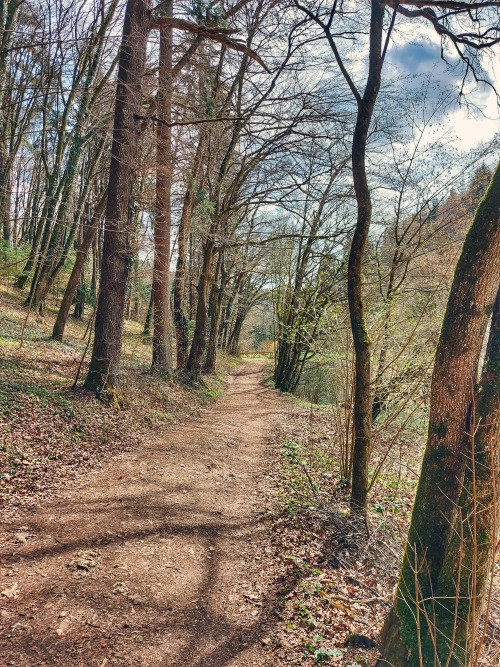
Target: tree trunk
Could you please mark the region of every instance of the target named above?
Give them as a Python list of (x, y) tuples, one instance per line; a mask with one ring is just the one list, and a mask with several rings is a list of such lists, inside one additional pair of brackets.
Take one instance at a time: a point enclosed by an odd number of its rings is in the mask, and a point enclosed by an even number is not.
[(97, 301), (97, 277), (99, 274), (100, 245), (101, 227), (100, 223), (99, 226), (94, 237), (92, 244), (92, 269), (90, 285), (91, 292), (95, 301)]
[[(67, 223), (69, 208), (83, 145), (82, 137), (77, 136), (73, 141), (65, 172), (58, 187), (46, 217), (44, 234), (42, 240), (41, 254), (39, 258), (37, 268), (34, 274), (28, 299), (34, 309), (40, 305), (46, 297), (50, 288), (50, 276), (52, 271), (57, 263), (62, 240)], [(57, 210), (57, 200), (61, 197), (61, 204)]]
[(25, 265), (22, 271), (17, 278), (15, 283), (15, 287), (23, 290), (36, 261), (38, 250), (44, 229), (44, 219), (42, 216), (37, 223), (31, 250)]
[[(70, 164), (66, 167), (65, 179), (66, 183), (62, 195), (62, 202), (59, 208), (49, 244), (49, 248), (43, 263), (37, 283), (33, 286), (35, 290), (33, 295), (32, 304), (33, 308), (43, 302), (54, 283), (58, 274), (64, 266), (74, 240), (83, 205), (87, 198), (92, 182), (92, 177), (89, 173), (84, 187), (82, 204), (76, 214), (69, 233), (63, 245), (64, 235), (67, 227), (70, 210), (70, 204), (72, 200), (76, 183), (77, 172), (81, 157), (83, 142), (82, 137), (76, 137), (73, 144), (68, 160)], [(105, 140), (101, 139), (96, 152), (93, 157), (93, 165), (94, 169), (98, 166), (105, 146)], [(99, 224), (103, 209), (96, 223)]]
[[(218, 335), (219, 331), (219, 323), (221, 308), (222, 296), (224, 292), (227, 280), (227, 275), (224, 270), (224, 266), (223, 249), (220, 249), (216, 271), (212, 286), (210, 302), (210, 329), (203, 369), (204, 373), (209, 374), (215, 374), (216, 364)], [(219, 276), (221, 276), (219, 285)]]
[(85, 310), (85, 273), (83, 269), (79, 277), (79, 281), (77, 287), (75, 297), (74, 309), (72, 317), (75, 319), (80, 320), (83, 318)]
[(471, 664), (478, 641), (480, 617), (491, 570), (496, 543), (496, 530), (498, 526), (498, 501), (495, 486), (500, 478), (498, 451), (499, 447), (498, 422), (500, 415), (500, 294), (499, 290), (493, 314), (487, 354), (481, 380), (470, 408), (469, 431), (465, 436), (464, 449), (468, 458), (455, 522), (450, 538), (437, 586), (438, 595), (442, 601), (442, 607), (439, 612), (440, 628), (446, 640), (440, 633), (437, 638), (441, 654), (453, 656), (449, 663), (450, 667), (457, 667)]
[(153, 312), (153, 294), (151, 289), (145, 321), (143, 331), (144, 342), (147, 343), (151, 342), (150, 335), (151, 337), (151, 323)]
[(239, 345), (239, 341), (242, 329), (245, 319), (247, 312), (243, 310), (237, 313), (234, 326), (230, 337), (229, 344), (229, 348), (230, 354), (235, 355), (237, 354)]
[(199, 381), (201, 373), (203, 356), (206, 342), (207, 317), (208, 291), (212, 270), (213, 259), (215, 252), (215, 244), (209, 236), (204, 245), (203, 258), (203, 262), (198, 285), (198, 299), (196, 313), (195, 329), (186, 368), (192, 380), (196, 382)]
[(201, 132), (192, 169), (188, 179), (178, 233), (178, 253), (173, 293), (174, 309), (174, 319), (176, 335), (177, 361), (177, 369), (185, 368), (188, 356), (188, 320), (185, 314), (183, 306), (185, 288), (189, 238), (192, 218), (196, 204), (196, 197), (203, 161), (206, 134)]
[[(471, 539), (466, 524), (458, 553), (454, 526), (461, 526), (471, 503), (488, 503), (488, 483), (483, 474), (491, 475), (491, 469), (480, 472), (481, 464), (491, 465), (490, 456), (486, 454), (489, 426), (498, 409), (498, 319), (493, 323), (489, 357), (483, 377), (483, 386), (474, 399), (474, 392), (485, 329), (496, 297), (500, 267), (500, 169), (499, 165), (467, 235), (456, 269), (437, 349), (431, 388), (431, 403), (428, 436), (407, 543), (393, 609), (386, 622), (382, 635), (382, 663), (403, 667), (418, 665), (420, 651), (424, 665), (433, 664), (436, 651), (440, 662), (455, 667), (470, 663), (470, 653), (475, 647), (462, 644), (473, 629), (463, 626), (463, 620), (457, 619), (454, 638), (449, 614), (455, 615), (454, 603), (456, 594), (453, 579), (457, 574), (457, 559), (461, 553), (463, 567), (472, 569), (476, 581), (475, 602), (471, 597), (471, 590), (464, 591), (465, 582), (459, 585), (460, 594), (466, 596), (458, 604), (461, 614), (468, 605), (474, 610), (476, 627), (484, 585), (480, 583), (483, 576), (477, 568), (484, 569), (484, 551), (489, 552), (492, 537), (490, 530), (475, 535), (475, 549), (482, 554), (472, 568), (470, 559)], [(489, 526), (493, 510), (489, 509), (482, 518), (476, 513), (476, 532), (484, 520)], [(481, 424), (472, 444), (475, 453), (471, 459), (471, 438), (467, 436), (476, 428), (478, 416)], [(474, 482), (477, 497), (470, 499), (470, 488)], [(440, 599), (452, 597), (452, 609)], [(477, 457), (474, 478), (471, 467)], [(419, 630), (414, 618), (420, 618)], [(470, 582), (466, 572), (461, 574)]]
[(138, 142), (140, 129), (137, 117), (141, 113), (142, 80), (145, 64), (150, 20), (149, 5), (145, 0), (128, 0), (126, 10), (122, 42), (120, 49), (118, 79), (116, 97), (108, 195), (106, 211), (103, 252), (101, 267), (100, 288), (96, 314), (94, 344), (89, 370), (85, 382), (85, 388), (100, 391), (110, 391), (116, 399), (115, 391), (119, 384), (124, 306), (131, 258), (131, 209), (135, 171), (138, 160)]
[(371, 198), (366, 169), (366, 144), (373, 111), (380, 87), (382, 66), (382, 45), (385, 4), (384, 0), (371, 0), (371, 11), (369, 70), (366, 88), (362, 98), (358, 102), (357, 118), (352, 145), (352, 160), (353, 178), (357, 207), (357, 221), (348, 261), (348, 299), (355, 358), (354, 426), (355, 431), (350, 504), (352, 514), (365, 516), (367, 506), (368, 484), (368, 468), (371, 445), (371, 364), (370, 341), (365, 320), (363, 294), (363, 264), (365, 249), (371, 222), (372, 210)]
[(0, 105), (5, 115), (0, 124), (3, 136), (0, 140), (0, 219), (3, 230), (3, 241), (11, 242), (10, 208), (11, 192), (11, 171), (13, 156), (9, 154), (8, 141), (6, 135), (7, 129), (10, 124), (10, 102), (8, 98), (7, 75), (9, 62), (10, 46), (15, 33), (15, 26), (19, 9), (22, 3), (11, 0), (0, 0)]
[[(173, 86), (172, 65), (173, 27), (165, 27), (160, 32), (160, 51), (158, 101), (156, 188), (156, 196), (154, 242), (155, 247), (153, 275), (153, 347), (152, 370), (162, 375), (170, 375), (172, 371), (170, 298), (169, 279), (170, 253), (171, 213), (172, 164), (171, 127), (165, 124), (172, 121), (172, 92)], [(164, 4), (164, 13), (167, 18), (173, 16), (173, 0), (167, 0)]]
[(3, 229), (3, 240), (9, 244), (11, 240), (11, 224), (10, 217), (11, 195), (11, 167), (6, 144), (2, 137), (0, 140), (0, 218)]
[(52, 338), (59, 341), (63, 340), (65, 326), (73, 300), (79, 284), (82, 271), (88, 252), (95, 238), (107, 201), (107, 190), (102, 196), (97, 205), (87, 227), (84, 232), (82, 242), (78, 249), (75, 261), (62, 301), (54, 326), (52, 334)]
[(224, 307), (223, 311), (224, 313), (221, 324), (221, 341), (223, 349), (227, 349), (229, 345), (230, 327), (234, 304), (240, 292), (240, 288), (243, 277), (243, 272), (239, 272), (233, 282), (232, 288)]

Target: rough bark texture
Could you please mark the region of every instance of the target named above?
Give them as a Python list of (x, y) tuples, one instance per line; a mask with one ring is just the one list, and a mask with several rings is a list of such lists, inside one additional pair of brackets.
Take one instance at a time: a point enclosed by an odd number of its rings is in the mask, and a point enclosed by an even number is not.
[[(160, 50), (158, 104), (156, 197), (154, 237), (155, 249), (153, 275), (153, 348), (152, 371), (168, 376), (172, 370), (170, 297), (169, 278), (170, 254), (171, 212), (172, 162), (171, 127), (165, 124), (171, 122), (172, 96), (173, 83), (172, 68), (173, 27), (165, 27), (160, 32)], [(164, 3), (165, 17), (173, 17), (173, 1), (169, 0)]]
[(441, 632), (437, 637), (440, 655), (453, 654), (448, 667), (458, 667), (471, 664), (478, 637), (478, 625), (489, 580), (498, 524), (498, 500), (495, 487), (499, 479), (498, 451), (499, 447), (500, 387), (500, 294), (499, 290), (492, 318), (487, 355), (482, 376), (471, 407), (468, 432), (464, 437), (464, 449), (468, 458), (455, 521), (437, 584), (437, 593), (443, 602), (439, 614)]
[[(461, 522), (470, 500), (471, 476), (471, 439), (468, 435), (475, 428), (473, 415), (480, 413), (483, 424), (489, 424), (497, 407), (496, 402), (487, 397), (498, 393), (498, 379), (493, 378), (491, 364), (499, 371), (492, 344), (483, 389), (473, 398), (480, 356), (486, 325), (496, 297), (500, 267), (500, 164), (476, 213), (457, 265), (438, 345), (431, 388), (431, 404), (428, 436), (404, 559), (393, 610), (386, 623), (382, 636), (383, 664), (392, 664), (398, 667), (418, 665), (421, 651), (424, 664), (433, 664), (435, 650), (445, 664), (452, 649), (452, 665), (462, 664), (467, 657), (453, 635), (454, 622), (450, 624), (450, 612), (455, 616), (454, 605), (453, 579), (458, 573), (450, 568), (456, 565), (457, 551), (453, 545), (454, 535), (452, 528)], [(486, 458), (487, 429), (478, 431), (473, 445), (480, 462)], [(470, 553), (470, 536), (460, 537), (460, 547), (465, 568), (471, 568)], [(490, 537), (485, 535), (476, 541), (478, 550), (488, 549)], [(442, 595), (446, 598), (453, 596), (452, 610), (448, 604), (435, 605), (434, 600)], [(485, 490), (486, 498), (477, 497), (475, 502), (487, 502), (488, 489), (478, 476), (474, 483)], [(480, 574), (475, 563), (477, 597)], [(420, 634), (414, 619), (418, 610), (420, 618)], [(460, 604), (469, 605), (471, 591)], [(477, 622), (479, 599), (473, 606)], [(464, 633), (459, 623), (456, 629)]]
[(353, 177), (357, 206), (357, 221), (351, 246), (348, 264), (348, 297), (351, 325), (355, 355), (355, 369), (354, 422), (355, 436), (353, 453), (352, 482), (350, 503), (352, 514), (366, 514), (368, 483), (368, 467), (371, 444), (371, 364), (370, 341), (366, 325), (364, 311), (362, 266), (372, 213), (371, 197), (366, 170), (366, 150), (367, 138), (374, 107), (380, 87), (382, 66), (382, 45), (385, 2), (380, 0), (371, 0), (371, 11), (369, 70), (367, 84), (362, 98), (358, 100), (358, 111), (352, 146), (352, 161)]
[(113, 390), (119, 383), (122, 326), (127, 283), (130, 267), (131, 203), (138, 153), (139, 124), (136, 116), (140, 115), (143, 71), (145, 66), (146, 50), (150, 18), (146, 0), (128, 0), (127, 4), (122, 42), (120, 50), (108, 197), (107, 203), (99, 296), (95, 324), (95, 335), (91, 363), (85, 383), (86, 388), (100, 391), (107, 389)]

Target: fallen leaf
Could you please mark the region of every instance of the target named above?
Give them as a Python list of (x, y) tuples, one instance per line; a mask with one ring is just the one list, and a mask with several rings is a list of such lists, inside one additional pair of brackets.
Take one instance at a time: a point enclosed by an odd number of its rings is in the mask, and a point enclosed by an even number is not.
[(70, 619), (68, 618), (63, 618), (63, 619), (59, 625), (56, 630), (56, 634), (61, 637), (68, 628), (69, 628), (70, 624)]
[(19, 591), (17, 582), (14, 582), (10, 587), (5, 589), (0, 592), (0, 596), (1, 595), (10, 599), (15, 599), (19, 596)]

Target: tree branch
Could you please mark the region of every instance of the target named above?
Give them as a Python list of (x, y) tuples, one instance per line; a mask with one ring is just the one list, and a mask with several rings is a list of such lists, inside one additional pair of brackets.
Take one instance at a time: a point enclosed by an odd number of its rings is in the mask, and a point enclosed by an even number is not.
[(347, 70), (342, 60), (334, 39), (331, 33), (330, 29), (333, 19), (333, 12), (330, 18), (328, 24), (323, 23), (319, 16), (315, 14), (306, 7), (296, 0), (295, 1), (295, 6), (313, 21), (322, 28), (333, 53), (336, 61), (350, 89), (358, 104), (361, 102), (361, 96)]
[(203, 119), (187, 121), (176, 121), (168, 122), (153, 115), (146, 116), (142, 115), (134, 114), (134, 118), (137, 120), (155, 122), (168, 127), (184, 126), (227, 121), (239, 121), (244, 119), (241, 117), (224, 117)]
[(163, 17), (153, 15), (151, 25), (151, 29), (159, 29), (170, 26), (176, 29), (192, 33), (213, 41), (219, 42), (228, 48), (240, 52), (256, 61), (268, 72), (270, 71), (258, 54), (247, 46), (243, 41), (232, 38), (229, 35), (237, 31), (214, 26), (207, 26), (198, 24), (184, 19)]

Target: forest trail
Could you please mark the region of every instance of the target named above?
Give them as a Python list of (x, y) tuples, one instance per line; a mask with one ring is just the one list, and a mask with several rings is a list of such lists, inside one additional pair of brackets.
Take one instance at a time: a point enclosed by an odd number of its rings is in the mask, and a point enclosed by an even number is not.
[(267, 665), (267, 628), (270, 621), (277, 574), (273, 574), (273, 551), (268, 545), (270, 527), (266, 499), (270, 484), (265, 450), (276, 416), (285, 409), (287, 401), (264, 383), (262, 361), (246, 362), (232, 375), (225, 394), (214, 407), (191, 422), (168, 431), (154, 442), (144, 443), (143, 449), (126, 453), (84, 477), (49, 501), (43, 501), (35, 513), (19, 513), (3, 533), (1, 582), (1, 664), (18, 667), (103, 667), (114, 665), (145, 667), (246, 667)]

